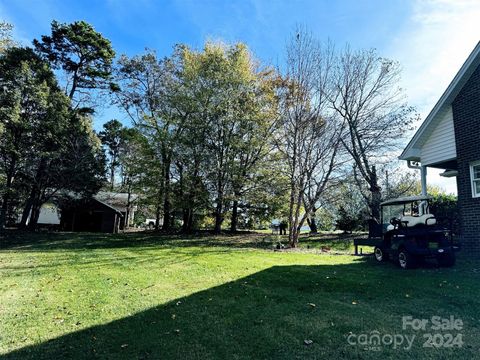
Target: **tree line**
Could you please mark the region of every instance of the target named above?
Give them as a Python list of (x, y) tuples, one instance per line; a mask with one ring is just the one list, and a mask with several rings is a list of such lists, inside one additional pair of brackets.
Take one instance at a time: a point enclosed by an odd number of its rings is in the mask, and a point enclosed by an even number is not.
[[(317, 214), (331, 208), (339, 199), (359, 194), (369, 216), (378, 217), (382, 195), (383, 167), (389, 162), (417, 115), (407, 104), (399, 84), (400, 64), (379, 56), (375, 50), (353, 50), (347, 46), (337, 50), (332, 43), (322, 43), (306, 29), (296, 28), (287, 43), (283, 66), (275, 67), (261, 63), (244, 43), (207, 42), (202, 49), (194, 49), (184, 44), (176, 45), (169, 56), (159, 57), (153, 49), (132, 57), (122, 55), (117, 58), (110, 42), (84, 21), (62, 24), (53, 21), (51, 34), (33, 42), (34, 48), (18, 47), (3, 36), (0, 60), (0, 78), (3, 88), (0, 117), (2, 206), (0, 227), (21, 210), (24, 215), (32, 214), (31, 228), (35, 228), (35, 216), (43, 203), (60, 194), (73, 193), (89, 197), (101, 188), (139, 194), (147, 215), (156, 217), (156, 228), (169, 231), (179, 226), (185, 233), (206, 225), (216, 232), (228, 227), (232, 231), (252, 227), (265, 220), (284, 218), (288, 223), (290, 245), (296, 246), (302, 225), (308, 224), (314, 232), (318, 227)], [(91, 125), (96, 109), (107, 100), (129, 118), (131, 125), (127, 126), (114, 119), (104, 124), (102, 131), (95, 133)], [(60, 86), (56, 78), (60, 73), (63, 79)]]

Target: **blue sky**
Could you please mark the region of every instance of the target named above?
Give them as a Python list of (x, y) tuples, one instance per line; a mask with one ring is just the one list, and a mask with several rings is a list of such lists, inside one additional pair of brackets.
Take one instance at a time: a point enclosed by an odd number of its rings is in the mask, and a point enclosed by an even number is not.
[(135, 54), (147, 47), (156, 49), (161, 54), (168, 54), (175, 43), (185, 43), (198, 47), (208, 38), (247, 42), (257, 56), (266, 61), (275, 62), (282, 52), (286, 37), (296, 24), (305, 24), (321, 38), (331, 38), (339, 43), (349, 42), (360, 47), (384, 47), (395, 29), (403, 26), (412, 8), (412, 3), (394, 0), (386, 1), (296, 1), (240, 0), (236, 1), (202, 0), (157, 1), (149, 0), (62, 1), (48, 0), (41, 1), (29, 0), (1, 0), (0, 15), (15, 24), (17, 28), (17, 35), (26, 41), (49, 32), (49, 25), (52, 18), (65, 23), (80, 19), (90, 22), (101, 32), (110, 39), (119, 53)]
[[(288, 36), (297, 24), (304, 25), (322, 40), (332, 39), (339, 47), (347, 43), (356, 48), (376, 48), (381, 55), (400, 61), (403, 69), (402, 83), (410, 104), (416, 107), (422, 116), (426, 116), (480, 38), (480, 1), (476, 0), (356, 0), (337, 1), (329, 0), (234, 0), (230, 1), (210, 0), (130, 0), (0, 0), (0, 18), (15, 25), (15, 38), (25, 44), (30, 44), (32, 39), (50, 33), (50, 23), (53, 19), (63, 22), (86, 20), (111, 41), (118, 54), (136, 55), (146, 48), (155, 49), (159, 55), (168, 55), (175, 43), (185, 43), (198, 49), (207, 39), (218, 39), (228, 42), (245, 41), (257, 57), (265, 63), (276, 65), (282, 64), (284, 46)], [(125, 117), (112, 108), (100, 110), (95, 119), (95, 128), (99, 129), (103, 123), (114, 116), (125, 122)], [(456, 190), (454, 181), (439, 178), (434, 170), (430, 177), (433, 183), (438, 183), (450, 191)]]

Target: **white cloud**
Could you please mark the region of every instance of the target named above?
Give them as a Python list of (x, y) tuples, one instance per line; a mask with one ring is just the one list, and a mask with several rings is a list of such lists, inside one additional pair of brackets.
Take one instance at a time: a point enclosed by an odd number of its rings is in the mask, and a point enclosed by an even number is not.
[(401, 62), (403, 69), (403, 82), (411, 103), (416, 106), (423, 116), (426, 116), (475, 46), (480, 39), (480, 2), (476, 0), (433, 0), (423, 1), (419, 0), (414, 3), (412, 14), (393, 42), (389, 54)]
[[(480, 2), (476, 0), (417, 0), (413, 6), (411, 17), (407, 21), (394, 40), (388, 52), (391, 57), (399, 60), (402, 65), (403, 71), (402, 85), (406, 90), (410, 104), (416, 107), (423, 119), (430, 111), (480, 39)], [(439, 171), (432, 169), (429, 173), (428, 179), (429, 183), (441, 186), (449, 192), (456, 192), (456, 185), (455, 178), (446, 179), (439, 176)]]

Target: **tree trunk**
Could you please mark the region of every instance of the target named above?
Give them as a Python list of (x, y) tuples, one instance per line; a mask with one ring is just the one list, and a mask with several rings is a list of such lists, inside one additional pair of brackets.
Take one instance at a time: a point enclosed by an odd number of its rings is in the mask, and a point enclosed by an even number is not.
[(187, 232), (192, 232), (194, 229), (194, 216), (195, 210), (198, 206), (198, 200), (201, 195), (199, 190), (201, 183), (198, 173), (199, 173), (200, 164), (200, 160), (197, 158), (195, 158), (194, 163), (194, 169), (192, 179), (193, 177), (193, 186), (190, 186), (188, 191), (190, 204), (188, 208), (188, 217)]
[(46, 200), (43, 192), (45, 191), (43, 184), (46, 176), (47, 160), (46, 158), (42, 157), (38, 166), (34, 180), (31, 192), (31, 202), (32, 200), (31, 209), (31, 213), (29, 222), (28, 229), (32, 231), (36, 229), (37, 224), (40, 213), (41, 206), (45, 203)]
[(72, 216), (72, 224), (71, 231), (75, 231), (76, 219), (76, 214), (77, 212), (74, 208)]
[(232, 207), (231, 224), (230, 228), (231, 232), (235, 232), (237, 231), (238, 217), (238, 200), (234, 200), (233, 203)]
[(221, 232), (221, 228), (223, 221), (223, 195), (221, 199), (217, 199), (217, 202), (215, 214), (215, 221), (214, 232), (218, 234), (219, 233)]
[(316, 234), (318, 233), (318, 229), (315, 217), (314, 215), (308, 218), (307, 219), (307, 224), (309, 225), (310, 229), (310, 233), (312, 234)]
[(2, 199), (2, 207), (0, 210), (0, 229), (2, 229), (4, 228), (6, 224), (7, 216), (9, 201), (9, 193), (10, 189), (8, 185), (6, 186), (5, 192)]
[(294, 242), (295, 235), (294, 232), (295, 232), (294, 227), (294, 213), (295, 193), (295, 184), (293, 180), (292, 179), (290, 186), (289, 210), (288, 226), (289, 228), (288, 236), (289, 242), (292, 245)]
[(179, 178), (178, 184), (179, 186), (179, 197), (182, 201), (183, 205), (182, 206), (182, 227), (181, 231), (184, 233), (188, 233), (190, 229), (189, 228), (190, 206), (187, 205), (187, 202), (189, 205), (192, 198), (186, 198), (185, 191), (185, 186), (183, 165), (181, 163), (177, 163)]
[(292, 228), (290, 230), (292, 235), (291, 238), (290, 245), (293, 249), (297, 247), (300, 231), (301, 224), (300, 223), (300, 212), (301, 204), (303, 204), (302, 197), (303, 197), (302, 193), (300, 189), (303, 189), (303, 182), (300, 182), (300, 184), (296, 192), (296, 201), (294, 195), (294, 208)]
[(132, 181), (128, 180), (127, 195), (127, 199), (126, 216), (125, 220), (124, 229), (125, 230), (129, 228), (130, 217), (131, 199), (131, 182)]
[[(214, 231), (215, 233), (219, 233), (221, 232), (221, 228), (223, 221), (223, 192), (220, 190), (217, 193), (216, 205), (215, 214), (215, 222)], [(221, 189), (221, 186), (218, 188)]]
[(370, 203), (371, 213), (372, 217), (379, 221), (380, 219), (380, 214), (381, 192), (381, 188), (378, 184), (378, 180), (376, 172), (376, 167), (372, 165), (372, 174), (370, 184), (370, 189), (372, 198), (371, 199), (371, 205)]
[(182, 227), (182, 232), (185, 233), (189, 232), (189, 222), (190, 212), (188, 208), (184, 208), (183, 211), (182, 222), (183, 220)]
[(194, 219), (194, 211), (193, 209), (189, 209), (189, 214), (187, 230), (189, 232), (193, 231)]
[(187, 208), (183, 210), (183, 217), (182, 232), (185, 233), (191, 233), (193, 230), (193, 209), (189, 208)]
[(114, 165), (116, 160), (115, 161), (115, 156), (112, 160), (112, 163), (110, 169), (110, 179), (111, 186), (110, 188), (112, 192), (114, 189), (114, 177), (115, 169)]
[(380, 219), (380, 213), (381, 193), (381, 189), (378, 185), (376, 186), (371, 186), (372, 201), (371, 202), (371, 211), (372, 217), (378, 220)]
[(5, 191), (5, 194), (3, 195), (2, 202), (2, 206), (0, 210), (0, 229), (3, 229), (5, 226), (7, 217), (8, 207), (9, 198), (8, 194), (9, 190), (8, 187)]
[(68, 98), (69, 96), (70, 100), (73, 100), (73, 97), (76, 91), (76, 90), (78, 83), (78, 75), (77, 71), (79, 70), (75, 70), (73, 77), (72, 86), (68, 95)]
[(8, 173), (6, 175), (6, 181), (3, 198), (2, 199), (2, 207), (0, 210), (0, 229), (3, 229), (6, 225), (7, 220), (8, 216), (8, 212), (10, 197), (10, 192), (12, 191), (12, 187), (15, 170), (16, 165), (16, 161), (17, 160), (13, 159), (10, 165)]
[(27, 222), (31, 213), (35, 195), (35, 191), (32, 189), (31, 193), (26, 201), (22, 214), (21, 222), (20, 223), (20, 228), (25, 229), (27, 225)]
[(171, 222), (171, 210), (170, 187), (170, 161), (167, 157), (164, 160), (164, 195), (163, 214), (164, 220), (163, 218), (163, 223), (162, 230), (170, 231), (172, 225)]
[(32, 205), (30, 220), (28, 224), (28, 229), (31, 231), (35, 231), (38, 221), (42, 204), (39, 200), (38, 196), (35, 196), (35, 198)]
[[(157, 202), (155, 216), (155, 229), (157, 232), (160, 228), (160, 224), (161, 206), (161, 202), (160, 200)], [(161, 195), (161, 192), (160, 193)]]
[(215, 221), (214, 232), (218, 234), (219, 233), (221, 232), (221, 227), (224, 219), (223, 216), (223, 203), (224, 199), (223, 188), (223, 184), (220, 176), (219, 175), (217, 182), (217, 195), (216, 204), (215, 217)]

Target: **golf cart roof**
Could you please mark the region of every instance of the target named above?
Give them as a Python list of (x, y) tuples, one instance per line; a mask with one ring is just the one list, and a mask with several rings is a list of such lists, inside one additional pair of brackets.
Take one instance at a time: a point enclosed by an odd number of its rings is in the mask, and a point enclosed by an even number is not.
[(408, 203), (416, 201), (429, 200), (433, 198), (430, 196), (421, 195), (419, 196), (411, 196), (398, 198), (385, 201), (380, 204), (381, 206), (388, 205), (394, 205)]

